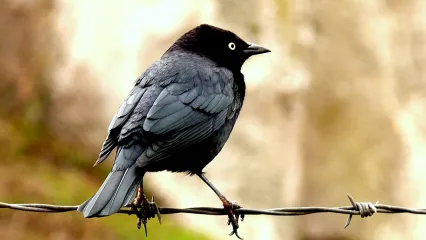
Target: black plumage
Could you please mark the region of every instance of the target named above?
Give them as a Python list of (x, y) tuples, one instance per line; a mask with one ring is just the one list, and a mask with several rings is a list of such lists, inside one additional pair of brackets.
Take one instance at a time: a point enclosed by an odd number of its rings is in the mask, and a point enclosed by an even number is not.
[(241, 67), (249, 56), (270, 51), (257, 45), (247, 43), (232, 32), (205, 24), (203, 24), (184, 34), (155, 62), (138, 78), (127, 99), (123, 102), (108, 129), (108, 134), (95, 165), (105, 160), (115, 147), (117, 151), (115, 161), (111, 171), (97, 193), (78, 208), (87, 217), (100, 217), (116, 213), (120, 208), (133, 200), (146, 172), (162, 171), (185, 172), (202, 176), (202, 170), (220, 151), (229, 137), (241, 109), (245, 94), (245, 85)]

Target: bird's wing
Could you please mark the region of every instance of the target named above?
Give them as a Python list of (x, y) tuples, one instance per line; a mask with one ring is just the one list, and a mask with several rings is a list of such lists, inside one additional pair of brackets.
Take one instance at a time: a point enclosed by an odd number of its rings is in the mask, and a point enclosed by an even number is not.
[(143, 87), (136, 85), (131, 91), (127, 98), (121, 105), (118, 111), (112, 120), (109, 126), (108, 130), (108, 134), (102, 146), (98, 159), (95, 164), (96, 165), (100, 163), (106, 159), (110, 154), (112, 150), (116, 147), (118, 138), (121, 128), (131, 115), (140, 100), (145, 93), (147, 89)]
[[(184, 81), (179, 79), (165, 87), (157, 98), (147, 114), (146, 119), (143, 125), (143, 129), (156, 135), (161, 135), (169, 133), (178, 132), (207, 120), (211, 120), (218, 116), (222, 111), (228, 108), (233, 101), (232, 85), (232, 75), (227, 75), (218, 71), (197, 71), (197, 73), (189, 75), (187, 74), (181, 74), (184, 76), (175, 76), (178, 78), (191, 78)], [(227, 77), (231, 79), (223, 79)]]
[(231, 106), (234, 99), (232, 88), (233, 81), (231, 73), (225, 70), (217, 69), (198, 69), (176, 74), (171, 81), (163, 82), (162, 89), (158, 96), (150, 108), (142, 122), (140, 117), (134, 118), (132, 115), (122, 128), (121, 136), (126, 135), (132, 129), (139, 126), (143, 129), (144, 135), (154, 136), (145, 151), (139, 159), (140, 165), (145, 165), (149, 162), (156, 161), (168, 156), (171, 152), (180, 150), (200, 142), (212, 135), (216, 131), (224, 124), (228, 115), (233, 111)]

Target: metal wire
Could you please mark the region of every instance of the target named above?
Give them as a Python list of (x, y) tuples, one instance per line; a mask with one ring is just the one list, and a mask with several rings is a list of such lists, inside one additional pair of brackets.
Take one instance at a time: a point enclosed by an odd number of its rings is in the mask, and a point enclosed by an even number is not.
[[(351, 202), (352, 206), (332, 207), (297, 207), (279, 208), (262, 210), (245, 208), (236, 209), (234, 213), (242, 215), (261, 215), (284, 216), (295, 216), (322, 213), (327, 213), (346, 214), (348, 217), (345, 227), (349, 226), (353, 215), (360, 215), (362, 218), (371, 216), (375, 213), (388, 213), (386, 214), (397, 213), (426, 214), (426, 209), (418, 209), (387, 205), (379, 204), (377, 201), (375, 205), (370, 202), (355, 202), (352, 197), (348, 193), (348, 197)], [(0, 202), (0, 208), (34, 212), (55, 213), (68, 212), (77, 210), (78, 206), (64, 206), (44, 204), (12, 204)], [(223, 208), (204, 207), (184, 208), (168, 208), (158, 207), (160, 214), (173, 214), (182, 213), (208, 215), (228, 215)], [(129, 214), (135, 214), (135, 212), (129, 208), (126, 207), (121, 209), (118, 213)]]

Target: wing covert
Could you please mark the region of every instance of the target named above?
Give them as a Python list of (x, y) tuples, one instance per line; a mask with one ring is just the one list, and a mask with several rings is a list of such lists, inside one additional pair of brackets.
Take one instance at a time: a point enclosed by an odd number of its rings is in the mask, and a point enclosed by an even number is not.
[(223, 126), (230, 108), (232, 108), (234, 97), (232, 90), (232, 79), (227, 79), (218, 71), (207, 74), (195, 74), (194, 78), (183, 82), (178, 80), (165, 87), (161, 92), (148, 113), (143, 125), (143, 130), (159, 137), (157, 141), (151, 143), (147, 149), (138, 161), (140, 165), (144, 165), (150, 162), (160, 160), (169, 155), (170, 151), (176, 151), (201, 142), (206, 139)]
[(120, 106), (118, 111), (111, 121), (108, 130), (108, 135), (104, 142), (98, 158), (94, 165), (98, 164), (105, 160), (110, 154), (112, 150), (116, 147), (117, 143), (118, 133), (117, 129), (121, 129), (121, 128), (129, 118), (131, 114), (146, 91), (146, 89), (139, 86), (135, 86), (130, 93), (124, 102)]

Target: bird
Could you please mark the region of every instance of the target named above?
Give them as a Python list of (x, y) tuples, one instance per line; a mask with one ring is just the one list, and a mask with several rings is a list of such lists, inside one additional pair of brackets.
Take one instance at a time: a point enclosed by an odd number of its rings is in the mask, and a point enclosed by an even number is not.
[(152, 206), (143, 193), (143, 178), (146, 172), (168, 171), (196, 175), (213, 190), (222, 202), (229, 218), (227, 224), (232, 223), (233, 231), (238, 238), (238, 217), (234, 210), (240, 208), (237, 203), (229, 201), (207, 178), (203, 170), (217, 155), (222, 149), (230, 136), (241, 110), (245, 96), (246, 86), (241, 69), (246, 60), (251, 56), (271, 52), (268, 49), (243, 40), (233, 32), (208, 24), (201, 24), (186, 32), (173, 43), (158, 60), (153, 63), (139, 76), (127, 97), (122, 103), (109, 125), (107, 135), (94, 166), (102, 162), (116, 149), (115, 159), (110, 172), (97, 192), (77, 208), (85, 218), (108, 216), (118, 212), (121, 207), (130, 205), (137, 213), (139, 221), (143, 221), (146, 233), (146, 220), (149, 216), (148, 209)]

